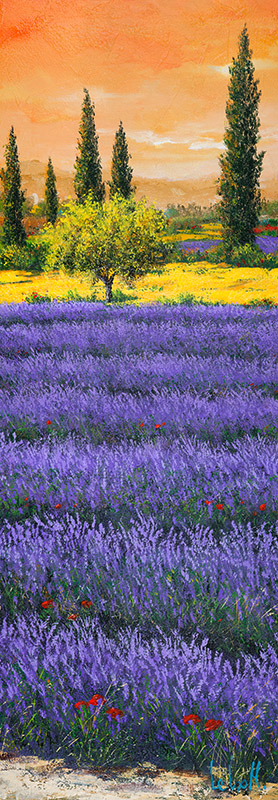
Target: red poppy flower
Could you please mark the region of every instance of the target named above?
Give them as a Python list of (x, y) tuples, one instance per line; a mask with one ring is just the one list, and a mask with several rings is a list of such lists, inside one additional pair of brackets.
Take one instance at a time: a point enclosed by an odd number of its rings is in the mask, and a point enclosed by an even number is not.
[(256, 516), (257, 514), (256, 510), (254, 513), (253, 511), (253, 516)]
[(25, 499), (24, 497), (24, 502), (27, 502), (29, 498), (27, 496)]
[(160, 424), (156, 424), (155, 427), (157, 429), (161, 427), (161, 425)]
[(140, 422), (140, 427), (143, 427), (144, 425), (143, 421), (141, 424)]
[(201, 720), (199, 716), (194, 714), (191, 714), (183, 717), (183, 721), (185, 724), (189, 724), (187, 723), (192, 720), (193, 722), (197, 723), (201, 722)]
[(250, 387), (254, 386), (254, 383), (252, 383), (251, 382)]
[(109, 714), (110, 714), (111, 718), (115, 719), (118, 716), (123, 716), (124, 712), (121, 710), (113, 707), (109, 709), (106, 709), (106, 713)]
[(244, 504), (244, 501), (242, 500), (239, 502), (242, 504)]
[(106, 703), (106, 700), (104, 696), (99, 694), (95, 694), (91, 699), (89, 702), (89, 704), (96, 706), (98, 705), (98, 699), (102, 699), (104, 704), (105, 701)]
[(208, 505), (212, 503), (214, 501), (208, 500), (206, 500), (204, 501), (206, 505)]
[(216, 508), (219, 509), (223, 509), (224, 505), (220, 503), (218, 503), (217, 505), (216, 503)]
[(259, 508), (260, 510), (264, 510), (266, 507), (266, 503), (264, 503), (260, 505)]
[(205, 730), (208, 731), (213, 731), (223, 724), (224, 723), (220, 720), (218, 720), (210, 719), (205, 722)]
[(74, 613), (70, 614), (68, 617), (68, 620), (73, 620), (77, 619), (78, 615), (79, 614), (72, 614)]
[(90, 600), (83, 600), (85, 601), (81, 601), (81, 605), (86, 608), (88, 608), (93, 605), (92, 601)]
[(78, 708), (82, 705), (85, 705), (83, 706), (88, 707), (89, 705), (89, 703), (85, 701), (78, 701), (78, 702), (74, 704), (75, 709), (76, 708)]
[(56, 510), (57, 509), (62, 507), (62, 505), (63, 504), (59, 503), (55, 505)]
[(52, 424), (50, 420), (49, 421), (48, 419), (46, 424), (48, 425)]
[(53, 601), (51, 598), (50, 600), (44, 601), (41, 603), (41, 607), (46, 608), (54, 607), (53, 606)]
[(165, 426), (166, 423), (164, 422), (162, 422), (162, 426)]
[(77, 503), (76, 503), (72, 506), (75, 507), (79, 504)]

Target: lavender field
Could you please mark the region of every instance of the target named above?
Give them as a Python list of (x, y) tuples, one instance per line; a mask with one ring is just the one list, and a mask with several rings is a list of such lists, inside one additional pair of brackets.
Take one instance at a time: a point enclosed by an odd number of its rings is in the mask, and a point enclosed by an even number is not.
[(277, 367), (278, 307), (267, 309), (220, 306), (153, 305), (120, 307), (88, 302), (54, 303), (35, 305), (10, 303), (0, 305), (0, 575), (0, 748), (64, 758), (75, 763), (132, 764), (145, 757), (163, 767), (182, 765), (207, 770), (211, 759), (225, 764), (233, 754), (234, 774), (240, 777), (256, 758), (261, 761), (260, 778), (274, 780), (277, 773), (278, 729), (278, 486), (277, 468), (278, 396)]

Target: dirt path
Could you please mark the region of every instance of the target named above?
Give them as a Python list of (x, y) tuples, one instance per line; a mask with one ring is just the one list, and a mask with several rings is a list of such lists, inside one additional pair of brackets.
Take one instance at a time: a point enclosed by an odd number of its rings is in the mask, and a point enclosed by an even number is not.
[[(167, 800), (183, 798), (190, 800), (209, 800), (222, 796), (226, 798), (231, 797), (233, 792), (212, 791), (210, 777), (200, 777), (192, 773), (183, 771), (165, 772), (146, 762), (140, 767), (129, 769), (125, 768), (109, 772), (103, 769), (70, 769), (64, 766), (62, 760), (52, 761), (41, 760), (36, 757), (13, 757), (0, 760), (0, 800), (93, 800), (128, 800), (132, 798), (139, 800)], [(250, 800), (258, 800), (264, 794), (268, 794), (268, 800), (278, 800), (278, 784), (266, 783), (266, 791), (253, 786), (250, 795)], [(248, 795), (233, 793), (239, 800), (247, 800)]]

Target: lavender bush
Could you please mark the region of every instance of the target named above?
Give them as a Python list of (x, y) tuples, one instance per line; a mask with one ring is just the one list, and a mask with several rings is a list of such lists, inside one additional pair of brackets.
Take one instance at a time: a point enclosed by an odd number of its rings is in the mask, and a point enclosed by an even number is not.
[(277, 377), (278, 309), (245, 309), (238, 306), (131, 306), (123, 308), (83, 302), (55, 303), (0, 305), (0, 514), (1, 524), (0, 571), (0, 746), (51, 756), (61, 755), (75, 763), (114, 764), (136, 762), (145, 756), (166, 767), (193, 765), (207, 770), (211, 757), (225, 764), (234, 753), (234, 768), (240, 777), (257, 757), (261, 761), (260, 778), (275, 778), (277, 755), (278, 594)]

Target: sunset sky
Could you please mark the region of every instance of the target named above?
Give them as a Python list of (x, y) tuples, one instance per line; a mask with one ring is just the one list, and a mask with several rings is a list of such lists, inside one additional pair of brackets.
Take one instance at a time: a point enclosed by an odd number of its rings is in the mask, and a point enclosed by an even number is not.
[(14, 126), (21, 160), (37, 159), (45, 163), (50, 155), (55, 166), (71, 171), (74, 164), (84, 86), (88, 89), (94, 102), (100, 153), (104, 169), (110, 168), (114, 136), (121, 118), (127, 137), (135, 176), (173, 180), (196, 179), (219, 173), (218, 158), (222, 148), (228, 83), (228, 65), (237, 54), (239, 35), (246, 21), (249, 33), (255, 71), (262, 94), (260, 103), (261, 137), (259, 148), (266, 150), (262, 178), (269, 180), (278, 175), (278, 0), (128, 0), (4, 0), (1, 5), (0, 50), (0, 161), (3, 162), (3, 145), (7, 142), (10, 126)]

